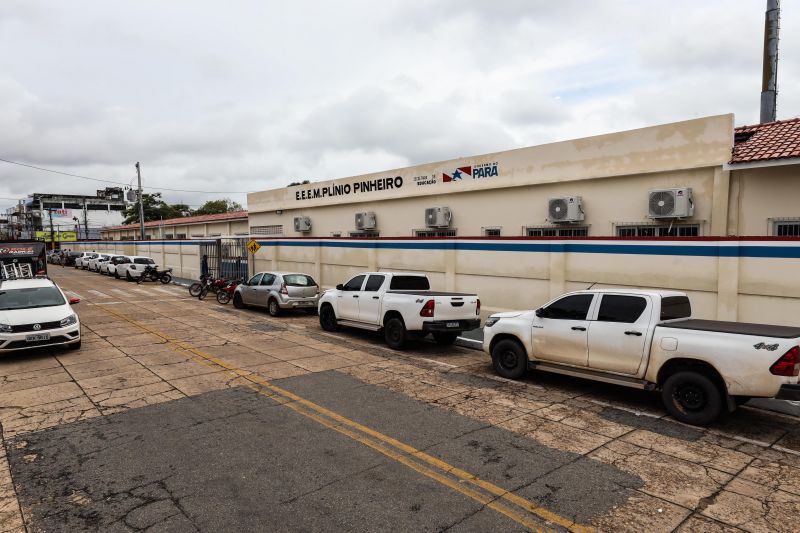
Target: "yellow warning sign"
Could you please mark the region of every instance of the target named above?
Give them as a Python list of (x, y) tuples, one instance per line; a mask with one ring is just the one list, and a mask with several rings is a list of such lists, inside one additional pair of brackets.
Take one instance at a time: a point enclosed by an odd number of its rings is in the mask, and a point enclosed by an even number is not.
[(255, 240), (250, 240), (247, 244), (246, 246), (248, 250), (251, 254), (255, 254), (261, 247), (261, 245)]

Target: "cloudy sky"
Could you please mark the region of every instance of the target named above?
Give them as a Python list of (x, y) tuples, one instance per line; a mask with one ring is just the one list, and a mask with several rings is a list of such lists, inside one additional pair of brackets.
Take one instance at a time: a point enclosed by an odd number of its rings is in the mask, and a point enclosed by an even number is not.
[[(460, 0), (218, 1), (1, 0), (0, 15), (0, 158), (127, 183), (135, 177), (134, 162), (141, 161), (145, 186), (221, 192), (214, 194), (165, 192), (168, 201), (196, 204), (225, 195), (244, 204), (245, 192), (283, 186), (296, 179), (319, 180), (728, 112), (735, 112), (737, 125), (758, 122), (765, 0), (582, 0)], [(783, 2), (778, 118), (800, 116), (800, 4)], [(104, 184), (60, 176), (0, 163), (0, 208), (32, 192), (90, 193)]]

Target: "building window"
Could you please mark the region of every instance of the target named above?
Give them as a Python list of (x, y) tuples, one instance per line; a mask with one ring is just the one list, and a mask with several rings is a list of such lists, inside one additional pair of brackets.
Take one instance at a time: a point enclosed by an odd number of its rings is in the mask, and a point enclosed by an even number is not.
[(106, 204), (87, 204), (86, 206), (87, 210), (96, 210), (107, 211), (110, 207)]
[(331, 232), (330, 235), (332, 237), (340, 237), (342, 236), (342, 232), (340, 231), (334, 231), (336, 232)]
[(426, 229), (424, 230), (414, 230), (413, 232), (415, 237), (455, 237), (457, 233), (457, 229)]
[(194, 238), (203, 238), (207, 236), (204, 234), (191, 234), (191, 237)]
[(44, 209), (62, 209), (64, 205), (60, 202), (43, 202), (42, 205)]
[(125, 205), (115, 205), (113, 204), (109, 206), (109, 209), (112, 211), (123, 211), (127, 208), (126, 207)]
[(353, 238), (375, 238), (379, 237), (379, 231), (355, 231), (349, 233), (349, 236)]
[(187, 238), (185, 237), (187, 237), (185, 233), (178, 233), (176, 236), (177, 239), (182, 240)]
[(483, 228), (482, 229), (482, 235), (485, 236), (501, 236), (501, 228), (499, 227), (485, 227)]
[(542, 227), (524, 227), (524, 235), (531, 237), (584, 237), (588, 235), (588, 226), (570, 227), (561, 227), (546, 226)]
[(174, 239), (173, 234), (165, 234), (164, 239)]
[(209, 236), (214, 237), (218, 237), (222, 235), (221, 233), (210, 233)]
[(66, 203), (66, 202), (62, 205), (64, 205), (64, 209), (82, 209), (82, 205), (78, 203)]
[(266, 226), (250, 226), (250, 234), (255, 235), (276, 235), (283, 236), (283, 225), (268, 225)]
[(675, 224), (671, 225), (634, 225), (616, 226), (616, 232), (617, 236), (624, 237), (694, 237), (699, 236), (699, 225), (695, 224)]
[(773, 228), (773, 236), (790, 237), (800, 237), (800, 221), (775, 221)]
[(249, 235), (248, 233), (244, 232), (236, 232), (235, 231), (234, 236), (245, 236)]

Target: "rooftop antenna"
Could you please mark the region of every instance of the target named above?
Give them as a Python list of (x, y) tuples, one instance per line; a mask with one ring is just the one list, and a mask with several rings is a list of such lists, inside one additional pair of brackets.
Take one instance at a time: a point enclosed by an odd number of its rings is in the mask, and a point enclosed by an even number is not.
[(777, 85), (778, 48), (779, 34), (780, 0), (767, 0), (765, 18), (762, 85), (760, 113), (760, 123), (772, 122), (776, 120)]

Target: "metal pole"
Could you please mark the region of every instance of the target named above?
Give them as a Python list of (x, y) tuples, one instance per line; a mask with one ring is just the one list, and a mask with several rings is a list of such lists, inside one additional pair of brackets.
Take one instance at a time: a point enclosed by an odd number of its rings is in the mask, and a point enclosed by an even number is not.
[(140, 164), (138, 161), (135, 166), (137, 171), (138, 183), (139, 214), (140, 222), (140, 239), (145, 241), (144, 217), (143, 200), (143, 196), (141, 182)]
[(767, 0), (765, 19), (762, 84), (760, 118), (761, 123), (776, 121), (777, 81), (779, 26), (780, 0)]
[(84, 226), (84, 239), (88, 241), (88, 213), (87, 209), (86, 198), (84, 198), (83, 200), (83, 204)]
[(48, 211), (50, 224), (51, 240), (51, 250), (55, 250), (55, 235), (53, 226), (52, 215), (52, 209), (48, 207), (47, 213)]

